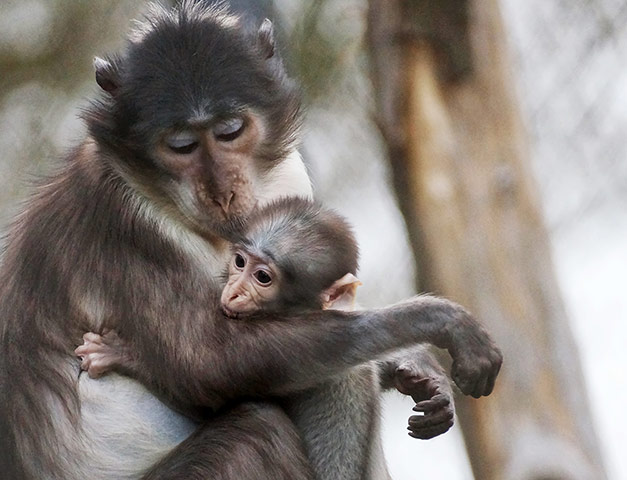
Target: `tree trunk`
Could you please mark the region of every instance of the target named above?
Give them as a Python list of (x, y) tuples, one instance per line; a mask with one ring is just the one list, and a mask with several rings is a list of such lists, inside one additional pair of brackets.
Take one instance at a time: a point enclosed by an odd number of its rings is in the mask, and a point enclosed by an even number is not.
[(467, 306), (486, 325), (504, 351), (505, 361), (494, 394), (486, 399), (458, 402), (459, 417), (475, 478), (483, 480), (578, 479), (606, 479), (592, 423), (580, 365), (551, 262), (549, 240), (541, 216), (539, 198), (532, 177), (525, 138), (507, 60), (506, 43), (497, 0), (370, 0), (369, 39), (378, 123), (388, 146), (395, 187), (416, 257), (419, 289), (442, 294)]

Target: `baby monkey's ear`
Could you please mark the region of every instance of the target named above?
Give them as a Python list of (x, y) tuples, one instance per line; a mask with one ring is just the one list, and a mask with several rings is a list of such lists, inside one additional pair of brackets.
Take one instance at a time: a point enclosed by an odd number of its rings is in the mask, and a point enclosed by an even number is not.
[(362, 284), (353, 274), (348, 273), (341, 278), (337, 280), (327, 289), (321, 294), (323, 309), (330, 309), (348, 311), (354, 310), (355, 304), (356, 288)]

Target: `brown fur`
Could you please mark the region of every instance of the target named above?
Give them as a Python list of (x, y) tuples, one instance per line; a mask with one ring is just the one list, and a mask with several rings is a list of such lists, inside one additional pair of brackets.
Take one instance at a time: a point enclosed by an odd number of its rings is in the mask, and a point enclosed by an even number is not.
[[(59, 403), (74, 420), (80, 418), (77, 385), (79, 362), (72, 354), (84, 332), (114, 328), (136, 353), (139, 367), (133, 375), (176, 408), (193, 414), (200, 408), (215, 412), (235, 399), (286, 395), (306, 388), (396, 348), (427, 340), (441, 347), (454, 347), (458, 384), (467, 392), (482, 394), (490, 392), (501, 359), (487, 336), (460, 307), (441, 299), (426, 296), (383, 311), (348, 313), (332, 311), (316, 312), (285, 319), (273, 317), (244, 322), (226, 319), (218, 310), (220, 285), (213, 274), (160, 231), (153, 220), (142, 213), (142, 202), (117, 173), (104, 163), (88, 162), (75, 155), (61, 173), (41, 189), (16, 224), (10, 236), (0, 280), (2, 332), (2, 416), (10, 457), (2, 466), (28, 464), (31, 471), (60, 471), (56, 453), (72, 446), (52, 444), (60, 442), (47, 398)], [(94, 303), (91, 308), (85, 308), (86, 299)], [(68, 450), (67, 455), (81, 455)]]
[[(383, 310), (354, 313), (328, 311), (242, 322), (225, 318), (219, 310), (220, 272), (228, 254), (229, 220), (217, 198), (235, 187), (246, 190), (238, 196), (237, 214), (248, 215), (260, 198), (270, 200), (290, 191), (289, 183), (303, 184), (298, 168), (289, 167), (296, 177), (282, 183), (273, 177), (291, 157), (298, 128), (299, 108), (297, 91), (285, 76), (279, 59), (269, 56), (267, 28), (252, 32), (222, 9), (188, 1), (173, 12), (158, 11), (133, 38), (125, 55), (97, 63), (97, 80), (108, 95), (85, 112), (90, 135), (67, 159), (63, 167), (40, 186), (10, 230), (0, 272), (0, 472), (9, 479), (138, 479), (148, 469), (150, 478), (242, 478), (306, 479), (311, 476), (292, 423), (272, 405), (237, 402), (286, 396), (304, 390), (397, 348), (427, 341), (452, 352), (454, 379), (463, 391), (478, 396), (491, 392), (502, 356), (483, 329), (461, 307), (445, 300), (423, 296)], [(185, 176), (168, 169), (155, 153), (164, 133), (200, 116), (209, 128), (224, 115), (256, 115), (264, 122), (251, 159), (237, 153), (218, 158), (207, 148)], [(73, 352), (85, 331), (101, 332), (113, 328), (137, 356), (129, 372), (140, 384), (118, 376), (109, 384), (86, 379)], [(135, 451), (147, 443), (139, 427), (143, 410), (136, 412), (136, 402), (151, 397), (141, 384), (173, 408), (200, 421), (194, 434), (175, 449), (183, 433), (162, 443), (149, 457)], [(240, 163), (242, 179), (214, 177), (231, 159)], [(137, 393), (133, 400), (119, 395), (120, 388)], [(122, 418), (130, 410), (140, 417)]]

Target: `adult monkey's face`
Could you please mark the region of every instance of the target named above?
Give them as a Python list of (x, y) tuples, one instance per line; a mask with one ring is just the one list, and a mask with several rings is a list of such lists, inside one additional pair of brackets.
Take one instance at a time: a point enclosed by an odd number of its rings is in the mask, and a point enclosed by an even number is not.
[[(148, 22), (139, 26), (123, 56), (106, 60), (96, 59), (97, 82), (109, 95), (99, 106), (100, 119), (91, 123), (92, 133), (119, 153), (121, 149), (135, 181), (145, 194), (161, 201), (165, 207), (194, 225), (198, 229), (218, 234), (227, 233), (234, 220), (247, 217), (255, 206), (277, 196), (292, 193), (284, 178), (286, 169), (292, 173), (295, 149), (300, 123), (300, 99), (298, 90), (286, 76), (280, 58), (275, 54), (272, 25), (267, 19), (257, 30), (247, 29), (241, 20), (216, 7), (218, 13), (203, 16), (191, 15), (189, 10), (152, 12)], [(304, 184), (304, 169), (292, 183)], [(283, 181), (283, 188), (276, 188)]]

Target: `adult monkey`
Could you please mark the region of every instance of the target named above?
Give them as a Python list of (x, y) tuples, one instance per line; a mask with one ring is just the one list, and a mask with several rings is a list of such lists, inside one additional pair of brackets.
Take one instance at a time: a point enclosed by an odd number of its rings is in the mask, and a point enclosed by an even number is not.
[[(224, 9), (185, 2), (171, 12), (157, 8), (132, 36), (125, 56), (95, 61), (97, 82), (109, 95), (84, 113), (90, 134), (68, 157), (62, 169), (37, 191), (10, 232), (0, 274), (0, 471), (10, 479), (309, 478), (310, 472), (291, 421), (272, 403), (248, 402), (210, 416), (238, 399), (288, 395), (397, 348), (426, 340), (448, 350), (453, 356), (453, 377), (463, 392), (478, 396), (491, 392), (502, 357), (487, 335), (459, 305), (425, 296), (383, 310), (353, 314), (329, 311), (289, 319), (290, 329), (279, 318), (258, 328), (225, 318), (219, 308), (220, 274), (229, 254), (226, 240), (233, 217), (245, 217), (256, 205), (282, 195), (310, 193), (307, 175), (294, 149), (299, 120), (299, 98), (274, 51), (271, 24), (265, 21), (257, 32), (250, 31)], [(88, 381), (73, 353), (84, 332), (115, 329), (137, 354), (141, 384), (115, 375), (105, 382)], [(145, 390), (144, 385), (172, 407), (203, 422), (200, 427), (166, 408)]]

